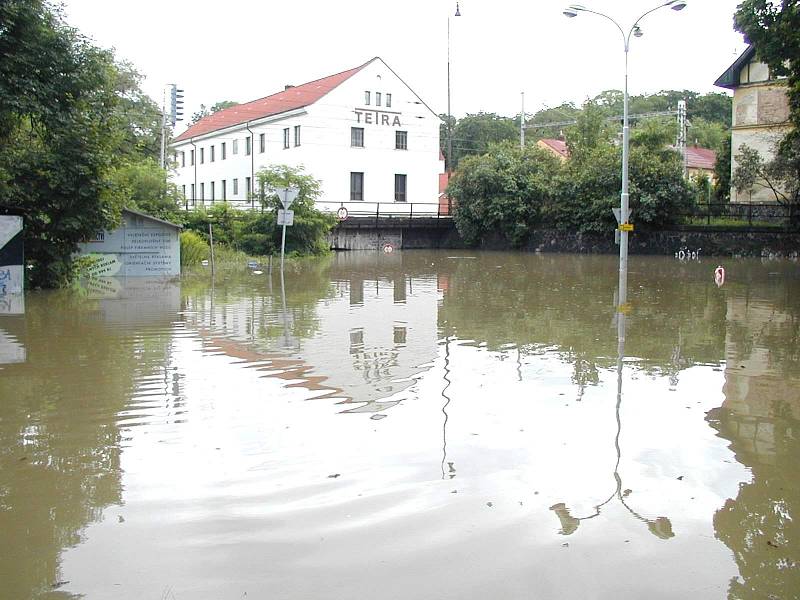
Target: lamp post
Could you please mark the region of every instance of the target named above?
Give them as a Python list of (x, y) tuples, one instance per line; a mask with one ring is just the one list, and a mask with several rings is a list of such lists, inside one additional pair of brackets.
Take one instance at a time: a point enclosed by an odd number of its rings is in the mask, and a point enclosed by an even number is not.
[[(447, 129), (447, 148), (447, 163), (448, 183), (452, 170), (452, 125), (451, 102), (450, 66), (450, 18), (448, 15), (447, 24), (447, 112), (448, 116)], [(459, 3), (457, 2), (454, 16), (457, 17), (461, 16)]]
[(638, 22), (651, 13), (662, 8), (669, 7), (673, 10), (680, 11), (686, 7), (687, 3), (681, 0), (669, 0), (649, 10), (638, 17), (626, 34), (618, 22), (611, 17), (603, 13), (589, 9), (581, 5), (574, 4), (563, 10), (563, 14), (569, 18), (574, 18), (581, 12), (598, 15), (612, 22), (618, 29), (622, 35), (625, 55), (625, 70), (623, 124), (622, 184), (620, 213), (618, 217), (620, 228), (620, 295), (619, 302), (622, 306), (626, 301), (628, 246), (628, 228), (622, 226), (628, 224), (629, 213), (629, 113), (628, 78), (628, 58), (631, 36), (639, 37), (643, 35)]

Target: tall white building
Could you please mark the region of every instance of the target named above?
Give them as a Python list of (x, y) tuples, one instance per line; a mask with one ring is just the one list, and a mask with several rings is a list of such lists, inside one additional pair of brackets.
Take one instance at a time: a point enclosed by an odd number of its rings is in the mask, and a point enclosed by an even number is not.
[(439, 175), (443, 170), (439, 141), (440, 119), (410, 87), (381, 59), (376, 57), (358, 67), (297, 86), (287, 85), (284, 90), (266, 97), (219, 111), (200, 120), (177, 137), (171, 145), (177, 165), (173, 181), (184, 194), (189, 208), (224, 201), (243, 207), (258, 207), (257, 173), (261, 168), (273, 165), (303, 166), (306, 172), (322, 182), (322, 194), (317, 208), (333, 211), (344, 205), (352, 212), (374, 212), (380, 202), (380, 213), (407, 213), (413, 204), (413, 212), (438, 212)]

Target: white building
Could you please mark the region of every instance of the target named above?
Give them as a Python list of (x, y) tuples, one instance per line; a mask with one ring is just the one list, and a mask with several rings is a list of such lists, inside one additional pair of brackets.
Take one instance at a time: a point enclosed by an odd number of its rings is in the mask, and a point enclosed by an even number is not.
[(225, 200), (241, 208), (257, 206), (257, 173), (263, 167), (282, 164), (304, 167), (306, 172), (322, 182), (322, 193), (317, 208), (334, 211), (344, 204), (350, 212), (374, 212), (380, 202), (380, 213), (408, 213), (413, 202), (413, 212), (438, 212), (439, 175), (443, 170), (439, 144), (440, 119), (404, 81), (381, 59), (376, 57), (361, 66), (297, 86), (286, 86), (285, 90), (260, 99), (221, 110), (198, 121), (177, 137), (171, 145), (177, 165), (173, 181), (184, 194), (189, 208)]

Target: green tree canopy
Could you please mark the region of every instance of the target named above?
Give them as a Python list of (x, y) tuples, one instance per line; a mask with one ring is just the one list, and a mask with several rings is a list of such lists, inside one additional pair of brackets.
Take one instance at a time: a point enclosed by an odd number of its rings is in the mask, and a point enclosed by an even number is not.
[(223, 100), (215, 103), (208, 109), (205, 104), (200, 104), (200, 109), (193, 114), (190, 121), (190, 125), (209, 115), (230, 107), (235, 106), (239, 103), (229, 100)]

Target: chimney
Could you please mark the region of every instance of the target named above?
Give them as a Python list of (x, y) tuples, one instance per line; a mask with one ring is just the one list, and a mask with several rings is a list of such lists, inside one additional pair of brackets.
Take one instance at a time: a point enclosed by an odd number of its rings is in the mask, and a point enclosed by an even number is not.
[(286, 84), (285, 87), (285, 91), (291, 89), (289, 88), (294, 88), (295, 86), (291, 84)]

